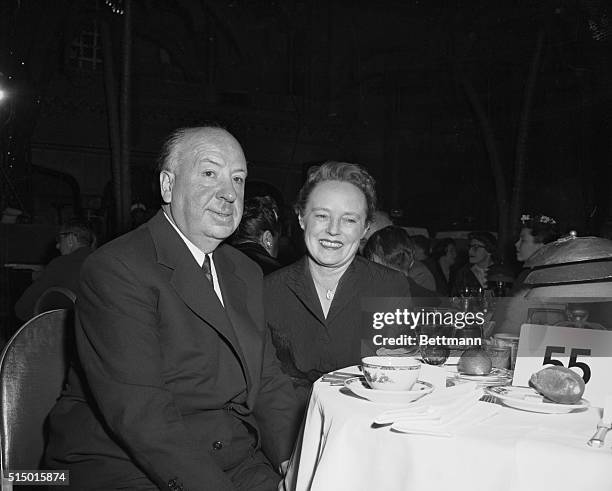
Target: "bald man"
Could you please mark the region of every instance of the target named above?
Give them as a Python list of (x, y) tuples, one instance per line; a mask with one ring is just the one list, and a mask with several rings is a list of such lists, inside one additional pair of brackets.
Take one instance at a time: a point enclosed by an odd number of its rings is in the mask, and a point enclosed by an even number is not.
[(220, 244), (237, 228), (242, 215), (247, 164), (241, 147), (232, 135), (217, 127), (179, 129), (167, 140), (160, 162), (161, 211), (143, 226), (98, 249), (84, 264), (81, 277), (81, 296), (77, 304), (76, 338), (79, 361), (70, 372), (67, 388), (50, 414), (50, 438), (45, 459), (51, 468), (70, 470), (70, 488), (81, 490), (123, 489), (138, 490), (276, 490), (281, 476), (276, 472), (289, 458), (298, 424), (298, 408), (292, 385), (280, 369), (265, 326), (262, 301), (262, 273), (256, 264), (232, 247)]

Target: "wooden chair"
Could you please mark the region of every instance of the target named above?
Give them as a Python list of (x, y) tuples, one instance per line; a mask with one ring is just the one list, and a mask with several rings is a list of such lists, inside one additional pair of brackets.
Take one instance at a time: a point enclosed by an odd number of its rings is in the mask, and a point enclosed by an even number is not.
[[(4, 477), (7, 471), (30, 470), (40, 469), (46, 441), (45, 427), (48, 414), (60, 395), (69, 363), (73, 342), (74, 310), (61, 309), (43, 313), (33, 318), (22, 326), (8, 342), (0, 357), (1, 424), (0, 429), (1, 444), (0, 461), (0, 470)], [(11, 489), (3, 480), (2, 490)], [(19, 486), (15, 489), (26, 490), (25, 486)]]

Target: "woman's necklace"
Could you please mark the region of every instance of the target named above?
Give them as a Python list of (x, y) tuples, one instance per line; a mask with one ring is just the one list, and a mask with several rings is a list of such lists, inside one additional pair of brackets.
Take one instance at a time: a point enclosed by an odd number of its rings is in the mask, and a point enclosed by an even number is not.
[(311, 262), (310, 267), (311, 276), (314, 282), (316, 290), (321, 302), (325, 301), (330, 302), (333, 300), (340, 280), (348, 266), (348, 264), (340, 268), (335, 268), (331, 270), (328, 268), (321, 268), (326, 271), (320, 271), (316, 265)]
[(328, 288), (322, 284), (313, 276), (314, 281), (316, 286), (319, 290), (323, 291), (325, 297), (328, 301), (332, 301), (334, 297), (336, 289), (337, 289), (337, 282), (336, 285), (332, 288)]

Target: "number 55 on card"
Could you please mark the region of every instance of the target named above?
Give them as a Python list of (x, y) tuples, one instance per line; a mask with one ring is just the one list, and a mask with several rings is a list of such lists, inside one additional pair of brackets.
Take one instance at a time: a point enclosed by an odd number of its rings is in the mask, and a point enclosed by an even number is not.
[(582, 377), (586, 385), (584, 397), (594, 406), (602, 407), (605, 396), (612, 392), (612, 331), (604, 331), (553, 326), (522, 324), (513, 381), (513, 385), (527, 386), (532, 374), (548, 366), (558, 365), (570, 368)]

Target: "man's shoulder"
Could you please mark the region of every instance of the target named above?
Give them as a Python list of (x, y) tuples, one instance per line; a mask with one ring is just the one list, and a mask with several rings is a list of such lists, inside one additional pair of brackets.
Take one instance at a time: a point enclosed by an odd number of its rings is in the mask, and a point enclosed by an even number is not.
[(408, 280), (404, 274), (396, 270), (387, 267), (366, 259), (358, 255), (355, 260), (355, 264), (356, 272), (359, 277), (360, 281), (366, 282), (366, 288), (369, 293), (373, 295), (404, 296), (410, 296), (410, 285)]
[(85, 265), (116, 260), (128, 263), (139, 263), (145, 260), (154, 258), (154, 246), (151, 235), (145, 225), (118, 237), (103, 245), (88, 255), (85, 261)]
[(361, 256), (356, 256), (355, 263), (356, 271), (360, 274), (366, 275), (376, 280), (406, 282), (405, 276), (401, 272), (366, 259)]
[(411, 272), (413, 272), (413, 276), (424, 277), (422, 276), (432, 277), (434, 277), (433, 276), (430, 270), (425, 264), (424, 262), (419, 261), (415, 261), (412, 268), (411, 267)]
[(62, 271), (71, 267), (80, 267), (87, 257), (93, 252), (89, 247), (82, 247), (69, 254), (57, 256), (50, 261), (45, 268), (47, 271), (51, 271), (55, 269)]

